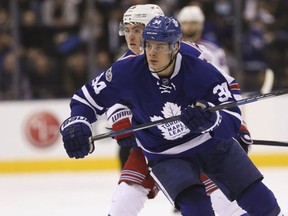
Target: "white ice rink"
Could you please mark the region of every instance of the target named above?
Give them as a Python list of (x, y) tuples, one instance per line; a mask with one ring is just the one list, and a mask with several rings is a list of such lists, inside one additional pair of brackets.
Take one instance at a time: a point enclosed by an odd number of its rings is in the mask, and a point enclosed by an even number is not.
[[(58, 173), (14, 174), (0, 174), (0, 215), (3, 216), (92, 216), (107, 216), (110, 200), (118, 179), (119, 173), (114, 171), (108, 172), (72, 172)], [(265, 183), (275, 194), (282, 208), (284, 213), (288, 216), (288, 184), (286, 183), (288, 178), (288, 168), (260, 168), (265, 177)], [(172, 213), (172, 207), (161, 192), (154, 200), (150, 200), (146, 203), (145, 208), (139, 216), (154, 215), (169, 216), (176, 215)]]

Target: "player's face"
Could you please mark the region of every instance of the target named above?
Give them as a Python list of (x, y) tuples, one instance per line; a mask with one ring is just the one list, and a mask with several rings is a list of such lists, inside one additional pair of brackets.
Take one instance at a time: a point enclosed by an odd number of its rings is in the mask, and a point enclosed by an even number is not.
[(125, 24), (125, 30), (124, 28), (125, 37), (128, 48), (136, 54), (142, 53), (141, 52), (141, 45), (142, 33), (144, 29), (144, 25), (140, 24)]
[(145, 45), (145, 49), (147, 61), (150, 69), (151, 69), (154, 71), (159, 71), (166, 67), (169, 64), (171, 57), (172, 50), (170, 49), (169, 44), (165, 42), (155, 41), (146, 41)]
[(181, 25), (181, 29), (183, 36), (185, 40), (190, 40), (192, 42), (197, 42), (201, 37), (202, 32), (203, 28), (203, 25), (201, 23), (197, 22), (182, 22)]

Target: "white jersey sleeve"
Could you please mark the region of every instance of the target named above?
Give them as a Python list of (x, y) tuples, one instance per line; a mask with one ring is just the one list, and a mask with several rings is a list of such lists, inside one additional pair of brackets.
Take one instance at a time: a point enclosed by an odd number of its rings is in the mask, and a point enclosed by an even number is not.
[(199, 43), (201, 45), (207, 48), (206, 49), (211, 55), (211, 59), (210, 57), (209, 62), (221, 72), (226, 74), (230, 74), (229, 67), (228, 67), (226, 55), (224, 50), (220, 47), (213, 43), (209, 41), (204, 40), (200, 40)]
[(196, 45), (199, 47), (199, 48), (201, 52), (201, 54), (197, 57), (203, 60), (205, 60), (213, 65), (214, 60), (213, 57), (212, 53), (203, 45), (199, 44)]
[(120, 104), (115, 104), (107, 110), (106, 114), (107, 120), (110, 126), (111, 126), (116, 122), (123, 119), (128, 117), (130, 120), (131, 122), (132, 115), (131, 111), (127, 106)]

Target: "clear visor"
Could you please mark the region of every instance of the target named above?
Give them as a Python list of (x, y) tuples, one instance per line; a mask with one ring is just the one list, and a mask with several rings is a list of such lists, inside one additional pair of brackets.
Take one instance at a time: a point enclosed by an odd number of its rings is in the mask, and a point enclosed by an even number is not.
[[(126, 23), (128, 22), (124, 23), (122, 21), (119, 25), (119, 36), (124, 36), (128, 34), (129, 32), (129, 31), (126, 27), (126, 25), (130, 24), (131, 25), (143, 25), (144, 27), (144, 24), (136, 22), (132, 22)], [(142, 34), (143, 30), (139, 28), (134, 28), (136, 29), (132, 29), (131, 32), (133, 34), (138, 34), (138, 33)]]
[(171, 45), (167, 43), (152, 44), (148, 42), (145, 42), (144, 44), (144, 48), (145, 52), (149, 52), (162, 53), (169, 53), (175, 50), (175, 45)]

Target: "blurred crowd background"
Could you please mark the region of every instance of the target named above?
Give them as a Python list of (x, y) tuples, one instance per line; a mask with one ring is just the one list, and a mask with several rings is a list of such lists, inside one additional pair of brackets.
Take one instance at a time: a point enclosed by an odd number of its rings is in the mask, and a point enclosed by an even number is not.
[(288, 0), (206, 0), (198, 1), (176, 0), (160, 0), (156, 1), (138, 0), (0, 0), (0, 100), (15, 100), (67, 98), (72, 96), (75, 90), (79, 88), (86, 82), (109, 67), (123, 52), (127, 50), (124, 37), (119, 37), (118, 30), (123, 14), (131, 5), (152, 3), (157, 4), (163, 9), (165, 15), (177, 17), (179, 10), (185, 6), (196, 3), (201, 6), (206, 17), (204, 35), (224, 48), (227, 58), (230, 74), (236, 78), (240, 84), (243, 92), (260, 92), (262, 86), (267, 78), (267, 68), (272, 74), (273, 90), (288, 88)]

